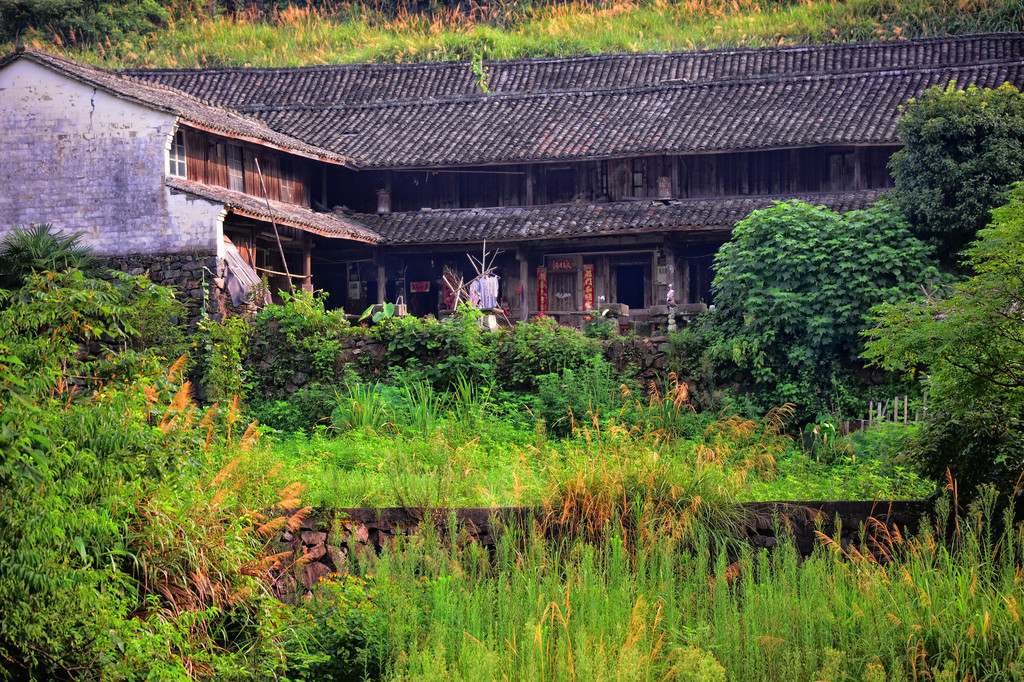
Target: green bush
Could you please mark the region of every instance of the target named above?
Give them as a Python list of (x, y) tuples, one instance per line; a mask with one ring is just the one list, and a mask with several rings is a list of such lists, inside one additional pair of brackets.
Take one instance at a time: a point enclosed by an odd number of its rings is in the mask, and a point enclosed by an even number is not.
[(963, 494), (968, 496), (979, 482), (994, 482), (1004, 493), (1015, 490), (1024, 464), (1024, 379), (1021, 369), (1024, 364), (1024, 312), (1020, 303), (1024, 298), (1024, 185), (1016, 184), (1010, 191), (1010, 203), (993, 211), (993, 224), (979, 233), (979, 240), (967, 251), (969, 264), (976, 274), (930, 295), (874, 309), (876, 326), (864, 333), (869, 339), (864, 357), (880, 366), (912, 375), (925, 367), (924, 383), (929, 391), (928, 413), (920, 438), (918, 454), (928, 475), (943, 481), (948, 473), (958, 481)]
[(171, 20), (171, 10), (187, 13), (189, 9), (199, 9), (200, 5), (189, 0), (178, 2), (163, 0), (6, 0), (0, 3), (0, 42), (12, 41), (34, 32), (40, 32), (58, 45), (93, 44), (109, 45), (123, 40), (132, 34), (148, 33)]
[(330, 383), (337, 379), (336, 365), (337, 355), (343, 349), (342, 338), (350, 329), (342, 310), (327, 311), (325, 307), (326, 295), (322, 292), (309, 292), (300, 289), (293, 294), (281, 292), (282, 304), (265, 306), (257, 314), (254, 321), (253, 357), (255, 362), (263, 362), (267, 365), (254, 374), (258, 389), (264, 393), (275, 394), (292, 381), (296, 371), (308, 372), (310, 380)]
[(895, 181), (894, 197), (896, 205), (917, 233), (924, 238), (934, 238), (943, 246), (940, 250), (944, 264), (959, 266), (960, 252), (988, 222), (990, 211), (1006, 202), (1010, 186), (1024, 176), (1024, 96), (1008, 83), (996, 89), (970, 87), (959, 91), (953, 81), (946, 86), (932, 87), (903, 107), (897, 128), (904, 147), (894, 154), (889, 164)]
[(539, 318), (526, 323), (516, 323), (498, 342), (497, 376), (505, 387), (520, 390), (531, 390), (537, 387), (537, 377), (561, 372), (565, 369), (579, 370), (592, 360), (602, 355), (601, 344), (597, 340), (587, 338), (578, 329), (559, 326), (553, 318)]
[(207, 317), (200, 321), (193, 342), (205, 392), (205, 397), (208, 402), (230, 400), (237, 397), (244, 402), (252, 385), (245, 369), (244, 364), (249, 348), (249, 338), (252, 332), (247, 319), (235, 317), (225, 317), (221, 322)]
[[(191, 675), (265, 680), (282, 667), (277, 652), (280, 622), (265, 587), (264, 540), (242, 509), (271, 509), (283, 482), (270, 473), (272, 463), (252, 451), (254, 432), (233, 428), (239, 414), (230, 408), (198, 412), (179, 364), (168, 371), (150, 355), (118, 350), (136, 331), (131, 325), (140, 310), (171, 294), (141, 277), (120, 276), (113, 281), (90, 280), (75, 271), (30, 275), (20, 291), (2, 296), (19, 304), (0, 307), (0, 547), (0, 655), (5, 673), (30, 679), (184, 679)], [(97, 356), (81, 352), (84, 342), (103, 349)]]
[(537, 388), (534, 403), (534, 414), (539, 419), (543, 419), (549, 432), (561, 437), (571, 434), (577, 424), (590, 424), (593, 419), (606, 419), (615, 415), (623, 403), (618, 395), (620, 383), (614, 376), (613, 367), (601, 358), (593, 358), (575, 369), (565, 368), (559, 373), (552, 373), (535, 377)]
[(320, 654), (320, 660), (309, 665), (303, 672), (308, 678), (328, 682), (357, 682), (367, 679), (379, 679), (386, 663), (384, 657), (388, 650), (386, 638), (386, 619), (378, 602), (378, 587), (372, 575), (363, 577), (347, 574), (326, 576), (318, 584), (311, 599), (303, 603), (301, 610), (311, 623), (306, 635), (313, 641), (305, 643), (311, 653)]
[(102, 262), (93, 255), (91, 249), (80, 244), (83, 233), (79, 232), (65, 234), (55, 230), (51, 224), (39, 224), (24, 228), (16, 225), (0, 244), (0, 288), (16, 289), (21, 287), (31, 273), (49, 271), (62, 272), (72, 269), (76, 269), (91, 277), (99, 274)]
[(328, 426), (335, 404), (337, 390), (334, 386), (311, 382), (285, 397), (268, 396), (264, 397), (252, 396), (247, 407), (247, 413), (261, 424), (287, 434), (292, 434), (300, 431), (308, 433), (320, 425)]
[(715, 259), (715, 312), (678, 335), (673, 342), (680, 368), (697, 372), (700, 400), (713, 405), (717, 388), (732, 380), (757, 414), (787, 402), (797, 406), (797, 422), (805, 423), (825, 414), (849, 415), (863, 413), (866, 387), (858, 386), (854, 376), (862, 346), (859, 334), (866, 327), (868, 310), (878, 302), (899, 300), (921, 283), (938, 276), (926, 248), (887, 204), (880, 202), (865, 210), (842, 214), (790, 200), (756, 212), (736, 225), (732, 240), (721, 247)]
[(493, 334), (484, 331), (480, 323), (480, 312), (470, 308), (465, 308), (443, 320), (410, 317), (385, 319), (371, 329), (371, 334), (387, 346), (385, 373), (402, 372), (404, 376), (415, 379), (421, 378), (441, 390), (447, 390), (463, 377), (474, 382), (488, 381), (492, 377), (494, 368)]

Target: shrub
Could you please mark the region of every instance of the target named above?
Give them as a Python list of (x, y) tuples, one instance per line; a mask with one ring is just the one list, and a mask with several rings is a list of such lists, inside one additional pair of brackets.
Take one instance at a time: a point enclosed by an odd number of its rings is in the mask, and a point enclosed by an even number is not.
[(1005, 492), (1014, 491), (1024, 464), (1024, 378), (1020, 369), (1024, 364), (1024, 340), (1019, 332), (1024, 326), (1024, 312), (1020, 303), (1024, 298), (1024, 184), (1012, 188), (1009, 203), (993, 212), (993, 222), (967, 252), (975, 275), (929, 296), (878, 307), (874, 311), (876, 326), (864, 333), (869, 339), (864, 357), (881, 366), (913, 375), (919, 367), (927, 367), (926, 385), (929, 390), (929, 413), (921, 434), (919, 453), (927, 474), (940, 481), (946, 478), (947, 469), (966, 495), (980, 482), (994, 482)]
[(0, 244), (0, 288), (18, 289), (32, 272), (79, 270), (88, 276), (98, 275), (101, 265), (101, 260), (92, 255), (91, 248), (79, 244), (83, 233), (77, 232), (66, 234), (54, 230), (52, 224), (41, 224), (23, 228), (16, 225)]
[[(201, 413), (191, 400), (189, 383), (182, 381), (182, 361), (165, 371), (151, 356), (117, 350), (134, 332), (130, 322), (141, 309), (170, 293), (142, 278), (122, 276), (113, 282), (90, 280), (75, 271), (30, 275), (17, 295), (18, 306), (0, 307), (0, 550), (5, 558), (0, 564), (0, 650), (5, 672), (34, 679), (132, 679), (149, 675), (178, 680), (191, 675), (259, 679), (273, 676), (281, 661), (275, 656), (280, 623), (266, 587), (265, 539), (244, 509), (268, 509), (281, 500), (273, 491), (295, 492), (271, 472), (271, 464), (253, 449), (255, 431), (237, 428), (237, 403)], [(106, 346), (100, 358), (79, 351), (82, 340)]]
[(517, 323), (499, 341), (497, 374), (502, 383), (511, 389), (532, 390), (537, 386), (536, 377), (560, 372), (565, 369), (579, 370), (593, 359), (601, 356), (601, 346), (597, 340), (587, 338), (577, 329), (559, 326), (553, 318), (539, 318), (527, 323)]
[(937, 237), (943, 244), (942, 253), (944, 262), (957, 266), (961, 251), (988, 222), (990, 211), (1006, 202), (1010, 186), (1024, 175), (1024, 97), (1009, 83), (995, 89), (970, 87), (959, 91), (954, 80), (946, 86), (932, 87), (903, 107), (897, 128), (905, 147), (892, 156), (889, 164), (894, 176), (896, 205), (917, 233), (923, 237)]
[(821, 414), (861, 412), (862, 406), (853, 388), (852, 376), (862, 344), (858, 333), (867, 326), (868, 309), (882, 301), (899, 300), (920, 283), (937, 275), (926, 248), (885, 202), (844, 215), (791, 200), (756, 212), (736, 225), (732, 240), (721, 247), (715, 259), (716, 323), (721, 329), (713, 332), (704, 324), (688, 335), (695, 350), (705, 343), (704, 355), (725, 373), (735, 369), (758, 413), (783, 402), (796, 405), (799, 422), (806, 422)]
[(464, 308), (441, 321), (431, 318), (387, 318), (371, 329), (371, 334), (386, 344), (388, 354), (385, 371), (393, 373), (397, 369), (409, 378), (422, 378), (441, 390), (447, 389), (455, 384), (460, 376), (474, 382), (489, 381), (494, 373), (494, 353), (491, 346), (493, 334), (484, 331), (480, 324), (480, 313), (474, 309)]
[(267, 397), (280, 398), (285, 387), (295, 381), (296, 373), (301, 372), (309, 382), (334, 383), (338, 378), (337, 357), (343, 348), (342, 338), (350, 329), (342, 310), (326, 311), (324, 292), (309, 292), (300, 289), (293, 294), (281, 291), (282, 305), (268, 305), (259, 311), (253, 322), (254, 331), (250, 364), (260, 368), (251, 372), (256, 391)]
[(226, 317), (221, 322), (208, 318), (200, 320), (194, 342), (207, 401), (223, 401), (238, 396), (244, 400), (251, 386), (243, 364), (246, 357), (251, 329), (246, 318)]
[(615, 378), (611, 364), (600, 358), (593, 358), (575, 369), (565, 368), (560, 372), (535, 377), (537, 388), (534, 403), (534, 414), (539, 419), (543, 419), (549, 432), (561, 436), (570, 435), (578, 423), (587, 423), (596, 419), (612, 417), (623, 403), (618, 397), (620, 383)]
[(311, 599), (302, 604), (301, 611), (313, 623), (307, 634), (313, 640), (307, 644), (311, 652), (319, 654), (322, 660), (312, 663), (304, 672), (308, 678), (333, 682), (355, 682), (366, 679), (379, 679), (384, 667), (384, 655), (388, 650), (386, 638), (386, 619), (378, 602), (378, 587), (372, 575), (362, 577), (346, 574), (335, 574), (324, 578), (319, 582)]
[(328, 425), (336, 400), (336, 390), (335, 386), (311, 382), (284, 398), (273, 396), (261, 396), (253, 395), (247, 408), (247, 413), (261, 424), (290, 435), (299, 431), (309, 433), (319, 425)]

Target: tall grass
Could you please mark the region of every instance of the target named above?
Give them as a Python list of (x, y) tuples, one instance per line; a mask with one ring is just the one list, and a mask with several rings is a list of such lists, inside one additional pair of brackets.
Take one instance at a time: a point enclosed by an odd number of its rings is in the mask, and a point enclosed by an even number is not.
[[(1024, 22), (1020, 0), (802, 0), (794, 3), (769, 0), (678, 0), (629, 0), (594, 2), (575, 0), (564, 3), (491, 3), (466, 11), (439, 9), (430, 14), (381, 15), (368, 5), (343, 5), (333, 12), (291, 7), (266, 18), (247, 16), (184, 17), (162, 30), (117, 44), (94, 45), (74, 50), (76, 58), (111, 67), (291, 66), (307, 64), (468, 60), (479, 54), (484, 60), (617, 52), (659, 51), (744, 46), (769, 46), (848, 41), (891, 40), (925, 36), (1022, 29)], [(41, 46), (54, 42), (40, 32), (27, 40)]]
[(367, 556), (354, 568), (374, 584), (373, 606), (381, 616), (383, 679), (648, 680), (862, 680), (1016, 680), (1024, 663), (1021, 622), (1024, 587), (1021, 580), (1024, 527), (1002, 524), (982, 504), (960, 519), (960, 529), (926, 525), (917, 537), (890, 536), (886, 542), (887, 562), (880, 554), (836, 538), (803, 562), (791, 545), (770, 554), (744, 551), (735, 565), (698, 547), (688, 549), (668, 532), (651, 537), (651, 551), (631, 555), (619, 529), (613, 528), (597, 539), (554, 544), (536, 532), (511, 530), (502, 537), (493, 556), (476, 546), (444, 546), (428, 530), (378, 557)]
[[(837, 462), (821, 463), (805, 453), (784, 430), (791, 409), (784, 406), (757, 420), (728, 414), (698, 415), (676, 394), (656, 394), (646, 402), (637, 400), (606, 417), (601, 410), (584, 415), (566, 414), (563, 422), (574, 424), (572, 433), (556, 439), (540, 412), (533, 423), (510, 424), (510, 413), (529, 413), (527, 406), (466, 381), (450, 393), (438, 393), (427, 384), (408, 382), (399, 387), (352, 384), (337, 400), (333, 428), (287, 438), (273, 446), (276, 456), (302, 470), (308, 489), (306, 497), (313, 506), (535, 506), (563, 496), (567, 501), (583, 491), (598, 492), (602, 485), (632, 490), (630, 499), (647, 499), (644, 486), (674, 485), (679, 509), (692, 487), (706, 504), (705, 484), (736, 500), (921, 498), (933, 492), (934, 484), (914, 473), (885, 442)], [(594, 511), (595, 530), (614, 515), (617, 523), (633, 515), (630, 504), (612, 502), (613, 492), (606, 490), (603, 512)]]

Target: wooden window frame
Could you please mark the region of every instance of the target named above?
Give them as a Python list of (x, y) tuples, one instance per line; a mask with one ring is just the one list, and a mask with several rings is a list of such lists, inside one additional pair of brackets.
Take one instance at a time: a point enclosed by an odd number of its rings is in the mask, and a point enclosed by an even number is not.
[(187, 163), (187, 153), (185, 139), (185, 134), (183, 130), (178, 129), (174, 133), (171, 140), (171, 144), (168, 153), (168, 162), (167, 171), (169, 176), (184, 178), (188, 178)]
[[(227, 167), (227, 188), (233, 191), (244, 193), (246, 192), (244, 148), (240, 145), (228, 143), (225, 162)], [(237, 169), (232, 163), (237, 160)], [(233, 152), (237, 152), (237, 159), (234, 155)]]

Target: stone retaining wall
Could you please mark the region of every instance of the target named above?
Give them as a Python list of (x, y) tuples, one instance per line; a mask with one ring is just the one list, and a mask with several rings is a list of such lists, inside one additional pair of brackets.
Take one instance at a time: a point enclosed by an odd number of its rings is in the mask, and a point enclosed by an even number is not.
[(200, 318), (204, 304), (210, 316), (215, 317), (224, 313), (239, 314), (244, 312), (245, 306), (233, 307), (223, 286), (224, 264), (214, 253), (195, 253), (191, 254), (171, 254), (157, 255), (137, 254), (109, 257), (107, 261), (107, 268), (133, 275), (142, 275), (148, 273), (153, 284), (177, 288), (177, 299), (186, 305), (188, 312), (188, 323), (194, 325)]
[[(279, 598), (288, 602), (309, 594), (322, 576), (347, 570), (350, 553), (377, 552), (394, 544), (397, 538), (416, 534), (428, 523), (441, 540), (459, 543), (476, 542), (488, 547), (494, 546), (503, 529), (512, 526), (524, 527), (536, 510), (525, 507), (499, 507), (493, 508), (416, 509), (402, 508), (344, 508), (331, 511), (315, 511), (302, 520), (298, 530), (281, 532), (271, 552), (292, 552), (290, 568), (278, 574), (274, 588)], [(901, 533), (916, 533), (922, 519), (929, 510), (927, 503), (915, 499), (885, 502), (836, 501), (796, 502), (756, 502), (743, 505), (749, 514), (744, 539), (757, 549), (772, 550), (785, 540), (779, 534), (791, 536), (802, 555), (809, 556), (820, 539), (818, 532), (834, 539), (840, 526), (839, 544), (844, 550), (863, 541), (871, 548), (879, 547), (889, 533), (898, 528)], [(305, 562), (294, 561), (306, 555)]]

